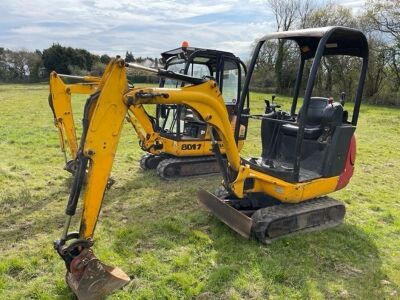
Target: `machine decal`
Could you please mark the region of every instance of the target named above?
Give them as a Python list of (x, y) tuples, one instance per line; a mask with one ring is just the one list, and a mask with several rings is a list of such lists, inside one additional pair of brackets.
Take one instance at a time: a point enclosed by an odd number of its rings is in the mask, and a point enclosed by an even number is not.
[(201, 148), (201, 143), (196, 144), (196, 143), (192, 144), (182, 144), (181, 149), (182, 150), (200, 150)]

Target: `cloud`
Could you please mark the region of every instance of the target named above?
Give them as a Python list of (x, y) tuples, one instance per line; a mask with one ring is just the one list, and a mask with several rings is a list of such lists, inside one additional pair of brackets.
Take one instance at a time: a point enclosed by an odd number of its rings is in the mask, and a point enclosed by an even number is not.
[(34, 1), (22, 0), (1, 0), (0, 5), (0, 46), (15, 49), (21, 48), (36, 49), (43, 49), (48, 47), (53, 43), (61, 43), (62, 45), (83, 48), (99, 54), (106, 53), (113, 55), (124, 55), (125, 51), (132, 51), (135, 56), (149, 56), (158, 57), (162, 51), (178, 47), (182, 40), (188, 40), (192, 46), (214, 48), (233, 52), (246, 60), (251, 50), (251, 45), (254, 40), (274, 30), (274, 19), (262, 0), (221, 0), (217, 1), (203, 0), (196, 0), (188, 2), (183, 0), (168, 0), (162, 1), (132, 0), (38, 0)]

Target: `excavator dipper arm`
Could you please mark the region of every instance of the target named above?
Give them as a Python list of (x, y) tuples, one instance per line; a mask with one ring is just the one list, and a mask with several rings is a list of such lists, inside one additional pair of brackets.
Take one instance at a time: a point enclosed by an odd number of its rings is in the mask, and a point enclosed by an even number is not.
[[(82, 77), (58, 74), (53, 71), (50, 75), (50, 87), (49, 104), (52, 110), (54, 118), (54, 123), (58, 130), (61, 151), (64, 153), (66, 165), (65, 169), (71, 172), (75, 171), (70, 162), (76, 159), (78, 149), (78, 145), (71, 101), (71, 96), (74, 94), (85, 94), (89, 95), (94, 93), (96, 90), (100, 81), (99, 77), (88, 76)], [(65, 83), (62, 78), (71, 78), (69, 77), (82, 81), (82, 83), (68, 84)], [(68, 148), (70, 153), (71, 161), (68, 161), (66, 152), (66, 148)]]

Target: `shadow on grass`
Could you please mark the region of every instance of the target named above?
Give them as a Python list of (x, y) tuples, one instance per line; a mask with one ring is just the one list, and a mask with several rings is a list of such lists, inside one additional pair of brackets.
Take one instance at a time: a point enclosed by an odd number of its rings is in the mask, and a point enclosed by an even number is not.
[[(330, 230), (303, 234), (279, 240), (268, 246), (262, 245), (255, 241), (243, 239), (211, 215), (198, 207), (196, 192), (201, 185), (212, 191), (209, 180), (197, 178), (185, 179), (174, 182), (166, 182), (160, 179), (152, 172), (139, 172), (134, 174), (134, 178), (106, 192), (100, 222), (101, 230), (96, 247), (106, 259), (116, 254), (122, 262), (122, 268), (133, 278), (153, 278), (160, 281), (154, 285), (154, 294), (165, 292), (164, 297), (174, 296), (188, 298), (204, 293), (221, 296), (233, 287), (244, 298), (250, 298), (251, 285), (257, 285), (258, 298), (266, 298), (270, 295), (284, 295), (289, 291), (300, 293), (302, 298), (314, 298), (315, 294), (321, 293), (327, 298), (336, 298), (345, 290), (350, 298), (381, 298), (384, 292), (380, 282), (386, 278), (383, 272), (378, 251), (372, 239), (356, 226), (345, 224)], [(56, 197), (62, 192), (58, 191), (42, 201), (6, 217), (1, 220), (2, 225), (30, 214), (34, 211), (41, 210), (44, 214), (36, 218), (31, 226), (23, 231), (23, 237), (33, 238), (38, 233), (54, 233), (55, 226), (63, 225), (64, 219), (64, 208), (57, 212), (51, 209)], [(188, 248), (196, 254), (195, 262), (199, 265), (191, 265), (190, 255), (177, 262), (163, 261), (161, 256), (174, 254), (179, 257), (181, 252)], [(14, 242), (21, 229), (8, 229), (2, 235), (2, 243)], [(68, 289), (58, 291), (59, 295), (70, 296)], [(145, 259), (146, 263), (135, 263), (137, 257)], [(137, 286), (132, 286), (128, 293), (136, 293)], [(153, 275), (153, 272), (161, 272), (166, 279), (161, 279), (159, 274)], [(191, 277), (191, 273), (201, 274), (201, 278)], [(215, 266), (209, 263), (210, 259), (215, 260)], [(214, 253), (212, 257), (205, 257), (210, 253)]]
[[(141, 276), (151, 271), (132, 265), (132, 256), (139, 256), (150, 251), (175, 251), (187, 247), (200, 247), (201, 251), (210, 251), (209, 247), (216, 252), (216, 266), (203, 271), (207, 276), (201, 279), (203, 286), (200, 292), (210, 292), (217, 295), (233, 287), (243, 292), (242, 297), (251, 297), (248, 293), (249, 286), (242, 289), (236, 279), (243, 277), (248, 284), (253, 273), (262, 277), (257, 282), (261, 284), (259, 296), (267, 298), (271, 293), (284, 295), (288, 290), (297, 291), (305, 298), (313, 298), (318, 292), (327, 297), (338, 297), (342, 293), (349, 293), (349, 297), (364, 298), (379, 298), (384, 292), (380, 282), (387, 278), (381, 269), (381, 261), (378, 250), (372, 239), (356, 226), (345, 224), (334, 229), (297, 235), (276, 241), (271, 245), (263, 245), (253, 240), (246, 240), (240, 237), (215, 218), (199, 208), (195, 193), (201, 185), (209, 185), (208, 181), (199, 178), (185, 179), (175, 182), (165, 182), (152, 173), (138, 172), (135, 177), (116, 189), (107, 192), (103, 229), (112, 237), (113, 242), (105, 247), (116, 253), (125, 261), (124, 268), (132, 278)], [(209, 246), (203, 245), (193, 237), (193, 231), (200, 231), (208, 236), (211, 242)], [(140, 195), (140, 201), (134, 201), (135, 195)], [(166, 283), (167, 286), (176, 283)], [(120, 224), (123, 216), (124, 223)]]
[[(382, 265), (378, 250), (371, 238), (355, 226), (344, 224), (334, 229), (300, 234), (278, 240), (270, 245), (263, 245), (253, 240), (249, 241), (237, 236), (228, 233), (228, 237), (222, 237), (230, 229), (218, 227), (215, 233), (210, 236), (213, 240), (214, 247), (218, 252), (218, 265), (222, 265), (210, 274), (205, 289), (217, 292), (223, 286), (227, 288), (234, 286), (240, 290), (236, 281), (238, 277), (242, 276), (251, 278), (251, 274), (257, 274), (263, 278), (257, 282), (263, 283), (260, 289), (263, 297), (267, 298), (271, 293), (290, 297), (287, 292), (294, 292), (293, 296), (300, 294), (302, 298), (311, 299), (321, 294), (326, 298), (345, 298), (380, 299), (384, 293), (384, 288), (380, 282), (387, 278), (381, 269)], [(243, 297), (248, 296), (245, 291)]]
[[(154, 197), (146, 203), (138, 203), (135, 208), (127, 207), (124, 214), (128, 216), (125, 227), (114, 236), (113, 250), (123, 258), (134, 254), (140, 256), (147, 251), (160, 251), (164, 248), (175, 253), (186, 247), (196, 247), (202, 252), (216, 251), (215, 267), (208, 266), (208, 270), (203, 270), (201, 293), (209, 293), (218, 297), (233, 287), (241, 293), (241, 297), (250, 298), (251, 284), (260, 285), (257, 297), (268, 298), (271, 294), (284, 296), (289, 291), (293, 292), (293, 296), (301, 295), (302, 298), (314, 298), (321, 294), (328, 299), (341, 297), (371, 299), (381, 298), (386, 289), (380, 282), (388, 278), (382, 270), (382, 264), (378, 249), (371, 237), (358, 227), (346, 223), (333, 229), (302, 234), (278, 240), (271, 245), (262, 245), (256, 241), (243, 239), (218, 220), (199, 207), (195, 194), (175, 187), (190, 185), (190, 189), (196, 191), (200, 186), (208, 184), (207, 189), (212, 190), (208, 181), (200, 182), (196, 178), (194, 183), (185, 179), (177, 183), (169, 183), (166, 188), (161, 182), (144, 174), (142, 180), (133, 180), (125, 186), (132, 195), (139, 189), (148, 186), (148, 179), (158, 187), (150, 194)], [(132, 277), (148, 276), (149, 271), (127, 265), (125, 266)], [(198, 240), (194, 231), (199, 231), (210, 239), (210, 246), (206, 240)], [(252, 283), (252, 276), (260, 277)], [(173, 197), (168, 193), (175, 190)], [(124, 198), (124, 191), (118, 194)], [(394, 290), (399, 288), (393, 284)], [(189, 297), (194, 295), (182, 294)], [(191, 266), (187, 265), (189, 271)]]
[[(20, 241), (22, 239), (32, 238), (37, 234), (52, 233), (56, 228), (60, 228), (60, 233), (65, 220), (65, 207), (67, 203), (69, 195), (69, 191), (72, 185), (72, 177), (68, 177), (62, 183), (59, 190), (53, 192), (45, 197), (38, 199), (18, 199), (18, 207), (13, 209), (15, 211), (1, 217), (0, 222), (0, 226), (1, 244), (6, 245)], [(140, 172), (133, 174), (134, 178), (117, 187), (106, 191), (101, 212), (101, 216), (107, 215), (107, 211), (112, 208), (115, 202), (124, 203), (124, 201), (129, 201), (137, 195), (137, 191), (143, 188), (155, 188), (149, 195), (158, 193), (163, 194), (163, 186), (169, 186), (168, 192), (171, 192), (171, 186), (177, 190), (183, 191), (179, 187), (179, 182), (168, 182), (161, 179), (153, 172)], [(76, 222), (79, 222), (80, 216), (80, 208), (82, 205), (82, 197), (85, 191), (82, 191), (78, 204), (78, 210), (74, 218)], [(56, 202), (59, 202), (61, 197), (63, 198), (62, 203), (57, 203), (57, 209), (54, 208)], [(120, 207), (116, 206), (113, 210), (120, 211)], [(145, 208), (144, 211), (149, 211), (149, 208)], [(79, 229), (72, 227), (73, 231)], [(185, 178), (183, 182), (189, 182)], [(160, 206), (163, 203), (157, 202)]]

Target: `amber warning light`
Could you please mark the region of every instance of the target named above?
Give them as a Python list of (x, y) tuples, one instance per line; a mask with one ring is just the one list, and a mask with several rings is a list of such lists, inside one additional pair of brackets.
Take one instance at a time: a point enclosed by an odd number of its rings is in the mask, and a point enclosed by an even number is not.
[(189, 47), (189, 45), (188, 41), (183, 41), (181, 45), (182, 48), (185, 49)]

